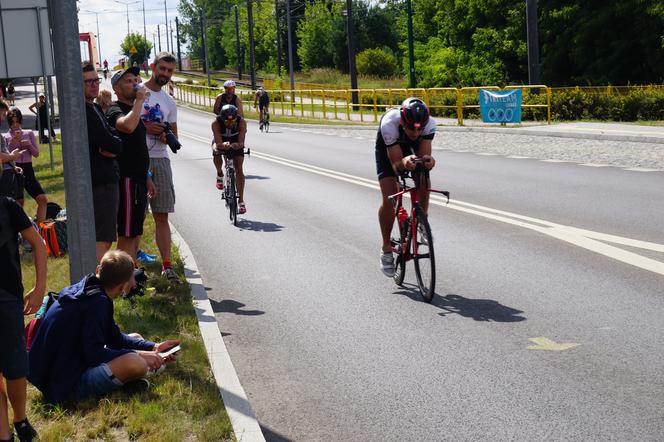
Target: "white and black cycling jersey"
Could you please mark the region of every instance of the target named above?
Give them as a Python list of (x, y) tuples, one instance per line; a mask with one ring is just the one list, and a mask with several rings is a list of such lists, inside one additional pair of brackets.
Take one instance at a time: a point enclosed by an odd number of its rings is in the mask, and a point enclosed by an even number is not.
[(422, 132), (420, 138), (413, 140), (407, 137), (400, 123), (400, 109), (391, 109), (383, 115), (380, 121), (376, 144), (376, 149), (384, 150), (388, 147), (398, 144), (403, 148), (409, 147), (416, 151), (416, 148), (419, 144), (420, 139), (433, 139), (436, 131), (436, 124), (434, 118), (429, 119)]

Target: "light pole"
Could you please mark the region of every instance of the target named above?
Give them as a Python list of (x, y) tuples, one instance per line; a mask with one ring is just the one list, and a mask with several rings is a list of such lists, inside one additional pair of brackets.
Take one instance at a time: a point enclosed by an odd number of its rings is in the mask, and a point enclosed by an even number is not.
[(234, 10), (235, 22), (236, 47), (237, 66), (238, 78), (240, 80), (242, 80), (242, 66), (241, 59), (240, 42), (239, 25), (238, 8), (237, 4), (233, 5)]
[(251, 84), (252, 90), (256, 90), (255, 65), (255, 60), (254, 39), (253, 28), (254, 24), (253, 21), (253, 17), (252, 0), (247, 0), (248, 27), (248, 32), (250, 51), (250, 68)]
[(280, 28), (279, 11), (278, 7), (279, 3), (278, 0), (275, 0), (275, 7), (276, 29), (276, 36), (277, 58), (277, 74), (280, 78), (281, 74), (281, 67), (282, 63), (281, 54), (281, 42), (280, 35), (281, 31)]
[(409, 69), (409, 88), (416, 88), (415, 72), (414, 61), (414, 52), (412, 14), (411, 0), (406, 0), (407, 8), (407, 18), (408, 40)]
[(349, 64), (349, 69), (352, 93), (351, 97), (353, 105), (359, 103), (357, 88), (357, 75), (355, 63), (355, 53), (353, 31), (352, 8), (352, 0), (347, 0), (347, 7), (345, 12), (347, 17), (347, 36), (348, 42)]
[(528, 72), (529, 84), (540, 85), (539, 70), (539, 58), (538, 35), (538, 11), (537, 0), (526, 0), (527, 30), (527, 43), (528, 65)]
[(97, 36), (97, 45), (99, 58), (99, 62), (102, 63), (102, 57), (100, 41), (99, 25), (98, 18), (98, 12), (86, 10), (82, 11), (85, 12), (95, 14), (96, 18)]
[(129, 16), (129, 5), (136, 4), (134, 3), (139, 3), (140, 0), (137, 0), (129, 2), (125, 2), (118, 0), (112, 0), (116, 3), (127, 6), (126, 7), (127, 29), (127, 35), (131, 34), (130, 33)]
[(178, 66), (178, 70), (182, 71), (182, 62), (181, 57), (180, 42), (179, 25), (179, 21), (177, 15), (175, 19), (176, 25), (176, 32), (177, 52)]
[(291, 17), (290, 8), (290, 0), (285, 0), (286, 5), (287, 27), (288, 48), (289, 68), (290, 83), (291, 95), (291, 113), (293, 113), (293, 108), (295, 99), (294, 86), (293, 60), (292, 29)]
[(167, 2), (168, 1), (164, 0), (164, 8), (165, 18), (166, 34), (165, 32), (166, 39), (167, 51), (170, 52), (171, 52), (171, 48), (169, 47), (168, 30), (168, 21), (167, 6)]

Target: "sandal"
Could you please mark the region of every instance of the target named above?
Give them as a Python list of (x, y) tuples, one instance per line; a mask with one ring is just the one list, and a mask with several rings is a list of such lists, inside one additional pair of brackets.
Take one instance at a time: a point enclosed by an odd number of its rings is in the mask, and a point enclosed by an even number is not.
[(246, 212), (246, 206), (244, 202), (240, 202), (239, 205), (239, 214), (245, 214)]
[(223, 181), (223, 176), (219, 176), (219, 174), (216, 179), (216, 188), (219, 190), (223, 190), (224, 186)]

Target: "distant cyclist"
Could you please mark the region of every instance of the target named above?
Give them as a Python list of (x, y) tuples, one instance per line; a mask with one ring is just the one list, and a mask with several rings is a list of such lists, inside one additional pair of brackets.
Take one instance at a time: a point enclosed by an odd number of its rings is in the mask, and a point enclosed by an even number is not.
[[(397, 175), (405, 171), (413, 170), (417, 167), (413, 160), (418, 157), (423, 158), (425, 169), (432, 169), (436, 163), (432, 155), (432, 141), (434, 137), (436, 128), (435, 121), (430, 117), (428, 108), (424, 102), (417, 98), (408, 98), (402, 102), (401, 108), (388, 110), (381, 118), (375, 146), (375, 155), (378, 178), (382, 196), (382, 203), (379, 209), (379, 220), (383, 242), (380, 259), (380, 267), (385, 276), (392, 277), (395, 272), (394, 260), (390, 238), (395, 217), (395, 211), (394, 206), (388, 197), (398, 192), (398, 184)], [(426, 211), (428, 207), (428, 192), (421, 192), (420, 199), (422, 207)]]
[(235, 106), (240, 116), (244, 117), (243, 111), (243, 107), (241, 98), (235, 94), (236, 83), (232, 80), (227, 80), (223, 85), (225, 92), (217, 96), (214, 104), (213, 111), (215, 115), (219, 115), (223, 106), (227, 104)]
[(244, 190), (245, 178), (243, 170), (244, 153), (243, 155), (244, 144), (247, 128), (246, 122), (239, 114), (238, 109), (233, 105), (227, 104), (222, 106), (221, 111), (212, 124), (212, 129), (214, 137), (213, 161), (217, 171), (216, 186), (218, 190), (223, 190), (223, 161), (221, 152), (231, 150), (238, 150), (238, 154), (232, 157), (235, 166), (237, 187), (239, 195), (239, 213), (242, 214), (246, 213), (246, 206), (244, 200)]
[(256, 92), (254, 103), (254, 109), (258, 104), (259, 112), (259, 117), (260, 129), (263, 129), (264, 116), (269, 112), (269, 105), (270, 101), (268, 93), (261, 85)]

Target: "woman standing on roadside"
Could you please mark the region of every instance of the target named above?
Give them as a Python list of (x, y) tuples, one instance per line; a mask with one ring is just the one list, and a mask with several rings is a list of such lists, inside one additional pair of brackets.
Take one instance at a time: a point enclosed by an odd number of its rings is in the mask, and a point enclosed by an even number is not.
[(22, 169), (24, 178), (23, 186), (19, 187), (17, 200), (22, 207), (24, 204), (24, 188), (36, 202), (38, 206), (37, 213), (37, 223), (45, 221), (47, 204), (48, 201), (44, 191), (36, 177), (32, 163), (32, 157), (39, 157), (39, 150), (34, 133), (30, 130), (22, 130), (23, 117), (21, 112), (18, 108), (12, 107), (7, 116), (7, 120), (10, 130), (4, 136), (10, 151), (19, 149), (24, 151), (16, 161), (16, 166)]

